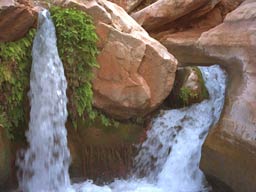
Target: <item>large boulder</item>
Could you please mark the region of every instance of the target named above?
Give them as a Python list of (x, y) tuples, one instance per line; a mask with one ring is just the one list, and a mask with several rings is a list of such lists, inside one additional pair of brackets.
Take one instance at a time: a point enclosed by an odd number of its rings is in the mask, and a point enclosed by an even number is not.
[(129, 12), (128, 13), (134, 10), (140, 3), (144, 1), (145, 0), (109, 0), (114, 3), (115, 3), (125, 9), (125, 11)]
[(0, 1), (0, 42), (14, 41), (24, 36), (33, 25), (35, 24), (36, 20), (35, 12), (33, 11), (33, 7), (31, 2), (29, 1), (31, 0), (21, 0), (17, 1), (11, 0), (3, 0), (5, 1)]
[(122, 119), (127, 119), (134, 117), (145, 115), (160, 105), (163, 100), (167, 97), (172, 88), (175, 76), (177, 61), (159, 42), (150, 37), (144, 29), (139, 25), (121, 8), (115, 4), (108, 1), (103, 0), (83, 1), (70, 0), (59, 3), (63, 6), (70, 7), (75, 7), (86, 12), (93, 17), (99, 39), (98, 45), (100, 52), (97, 59), (100, 65), (99, 69), (95, 71), (95, 77), (93, 81), (94, 97), (94, 106), (114, 117)]
[(221, 0), (200, 0), (196, 1), (192, 0), (183, 0), (177, 1), (163, 0), (159, 0), (154, 3), (137, 12), (132, 13), (131, 16), (141, 25), (146, 29), (149, 30), (159, 30), (159, 27), (161, 27), (166, 24), (173, 22), (178, 19), (190, 13), (193, 13), (191, 17), (191, 14), (186, 20), (193, 18), (196, 18), (201, 16), (208, 12), (215, 7), (215, 5)]
[[(256, 2), (248, 0), (243, 2), (240, 6), (226, 16), (223, 23), (205, 32), (201, 31), (197, 33), (190, 33), (190, 31), (186, 31), (175, 34), (171, 34), (161, 39), (162, 43), (166, 44), (169, 50), (175, 50), (174, 55), (184, 64), (208, 65), (218, 63), (225, 68), (229, 76), (229, 82), (227, 90), (225, 106), (222, 115), (218, 124), (212, 128), (203, 146), (200, 166), (213, 186), (222, 188), (224, 186), (235, 192), (254, 192), (256, 189), (256, 175), (254, 170), (256, 169), (256, 129), (256, 91), (255, 87), (256, 81), (256, 69), (255, 65), (256, 59), (255, 53), (256, 43)], [(233, 3), (228, 4), (225, 0), (227, 6)], [(233, 2), (237, 5), (238, 1)], [(176, 39), (174, 37), (181, 37)]]

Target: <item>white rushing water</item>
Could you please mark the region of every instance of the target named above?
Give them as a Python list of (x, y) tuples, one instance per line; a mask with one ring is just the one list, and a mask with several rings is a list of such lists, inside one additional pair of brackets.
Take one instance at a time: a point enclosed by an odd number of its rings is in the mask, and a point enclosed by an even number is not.
[(55, 27), (50, 19), (50, 14), (45, 10), (39, 14), (39, 19), (38, 30), (35, 38), (33, 44), (32, 54), (33, 58), (31, 71), (30, 90), (29, 94), (31, 107), (29, 129), (26, 135), (29, 145), (29, 149), (22, 154), (23, 158), (18, 159), (17, 163), (21, 171), (18, 173), (19, 187), (23, 192), (58, 192), (69, 187), (70, 183), (68, 169), (70, 162), (70, 154), (67, 145), (67, 135), (65, 127), (65, 123), (67, 118), (67, 108), (66, 110), (67, 99), (66, 95), (67, 83), (65, 78), (63, 66), (58, 54), (56, 43)]
[(155, 118), (151, 129), (147, 133), (147, 139), (142, 145), (139, 153), (135, 159), (135, 175), (140, 175), (140, 172), (148, 176), (142, 179), (132, 178), (128, 180), (117, 180), (108, 186), (100, 187), (96, 186), (91, 183), (87, 182), (75, 185), (74, 186), (78, 192), (165, 192), (206, 192), (210, 189), (206, 182), (203, 174), (199, 168), (199, 163), (201, 155), (201, 148), (210, 127), (212, 127), (219, 119), (224, 103), (226, 82), (227, 78), (226, 73), (217, 65), (209, 67), (200, 67), (207, 88), (209, 92), (209, 99), (186, 108), (171, 110), (166, 110), (163, 115)]
[[(64, 125), (67, 117), (66, 105), (67, 101), (66, 94), (66, 87), (67, 87), (62, 64), (59, 58), (56, 45), (55, 29), (49, 17), (49, 13), (45, 11), (39, 15), (39, 26), (33, 47), (33, 61), (31, 75), (31, 88), (30, 92), (31, 106), (31, 119), (27, 136), (30, 148), (23, 154), (24, 158), (17, 161), (21, 169), (19, 176), (19, 188), (25, 192), (134, 192), (205, 192), (209, 190), (206, 184), (203, 173), (199, 170), (199, 164), (201, 153), (201, 148), (204, 140), (210, 127), (218, 121), (223, 107), (225, 94), (226, 78), (225, 72), (217, 65), (209, 67), (200, 67), (209, 92), (210, 98), (198, 104), (195, 104), (190, 107), (174, 110), (167, 110), (160, 116), (154, 119), (152, 128), (147, 133), (147, 139), (142, 145), (139, 153), (135, 159), (135, 167), (134, 176), (127, 180), (117, 180), (109, 185), (101, 186), (94, 185), (91, 181), (70, 185), (68, 170), (70, 155), (67, 147), (66, 130)], [(143, 178), (137, 178), (141, 174), (147, 175)]]

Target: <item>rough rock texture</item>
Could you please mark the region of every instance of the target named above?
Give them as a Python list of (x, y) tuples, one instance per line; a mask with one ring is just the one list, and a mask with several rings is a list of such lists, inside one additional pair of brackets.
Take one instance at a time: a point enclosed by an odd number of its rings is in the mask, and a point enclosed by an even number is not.
[(29, 0), (25, 0), (21, 1), (21, 0), (17, 2), (13, 0), (3, 0), (5, 1), (0, 1), (0, 42), (13, 41), (14, 41), (24, 36), (28, 31), (34, 24), (36, 20), (35, 12), (33, 11), (31, 3)]
[(209, 95), (202, 76), (200, 69), (197, 67), (180, 67), (176, 72), (176, 76), (173, 89), (172, 90), (170, 94), (165, 101), (165, 106), (173, 108), (179, 108), (191, 105), (191, 104), (198, 103), (205, 99), (207, 99)]
[(254, 192), (256, 189), (256, 175), (255, 173), (256, 165), (256, 91), (255, 87), (256, 81), (256, 58), (255, 54), (256, 42), (256, 1), (245, 1), (236, 9), (227, 15), (223, 23), (208, 31), (203, 33), (191, 33), (187, 31), (178, 34), (172, 34), (161, 40), (176, 57), (185, 64), (202, 64), (206, 65), (218, 63), (224, 67), (227, 71), (229, 76), (229, 81), (225, 106), (222, 116), (218, 124), (210, 132), (204, 144), (202, 152), (201, 168), (214, 186), (222, 184), (229, 187), (235, 192)]
[[(194, 18), (199, 17), (204, 14), (210, 11), (220, 0), (200, 0), (196, 1), (192, 0), (182, 0), (178, 1), (162, 0), (158, 0), (158, 1), (152, 4), (137, 12), (133, 13), (132, 14), (131, 16), (141, 25), (146, 29), (149, 30), (155, 29), (172, 22), (198, 9), (200, 9), (195, 13), (193, 15)], [(191, 17), (190, 15), (189, 20)]]
[(109, 0), (114, 3), (115, 3), (125, 9), (128, 13), (134, 10), (143, 0)]
[(72, 159), (72, 163), (70, 169), (69, 169), (71, 177), (74, 178), (93, 179), (93, 181), (99, 184), (106, 182), (111, 182), (115, 178), (125, 178), (131, 169), (136, 150), (135, 145), (139, 143), (141, 139), (144, 135), (143, 126), (139, 125), (131, 124), (125, 124), (121, 123), (118, 127), (105, 127), (98, 122), (94, 122), (94, 124), (89, 126), (80, 124), (76, 132), (72, 129), (68, 128), (68, 134), (69, 148), (71, 152)]
[(71, 0), (60, 3), (64, 6), (71, 7), (75, 7), (86, 12), (92, 16), (94, 20), (99, 38), (98, 46), (100, 50), (98, 57), (98, 61), (101, 67), (95, 72), (95, 78), (93, 82), (94, 94), (94, 105), (109, 114), (117, 118), (126, 119), (146, 114), (156, 108), (167, 96), (172, 88), (174, 80), (177, 62), (175, 58), (160, 43), (153, 39), (120, 7), (110, 2), (103, 0), (86, 1), (86, 2)]
[(5, 133), (3, 128), (2, 128), (0, 124), (0, 190), (3, 189), (11, 173), (10, 158), (10, 144), (7, 139), (7, 137)]

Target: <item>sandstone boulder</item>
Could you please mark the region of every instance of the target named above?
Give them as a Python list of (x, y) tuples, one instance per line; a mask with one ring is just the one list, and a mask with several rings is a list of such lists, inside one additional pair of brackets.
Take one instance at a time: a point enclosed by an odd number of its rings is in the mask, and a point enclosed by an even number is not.
[(16, 2), (13, 0), (5, 0), (0, 2), (0, 42), (14, 41), (24, 36), (28, 31), (35, 23), (36, 19), (31, 3), (29, 0)]
[[(189, 16), (188, 19), (200, 17), (201, 16), (208, 12), (215, 7), (215, 5), (221, 0), (213, 0), (215, 1), (207, 0), (198, 0), (200, 1), (188, 0), (173, 1), (165, 0), (159, 0), (154, 3), (137, 12), (131, 14), (132, 17), (141, 25), (147, 30), (151, 30), (155, 29), (159, 30), (159, 27), (172, 22), (190, 13), (194, 13), (192, 15), (193, 17)], [(195, 13), (195, 10), (199, 10), (197, 11)]]
[(143, 115), (151, 111), (161, 104), (161, 103), (168, 95), (172, 88), (175, 76), (177, 61), (159, 42), (151, 38), (144, 29), (139, 26), (124, 10), (115, 4), (104, 0), (83, 1), (73, 0), (61, 2), (61, 6), (75, 7), (86, 12), (92, 16), (94, 20), (99, 38), (98, 46), (100, 50), (98, 57), (98, 61), (100, 65), (99, 69), (95, 71), (95, 78), (93, 82), (94, 94), (94, 106), (100, 109), (114, 117), (122, 119), (126, 119)]
[(109, 0), (114, 3), (115, 3), (125, 9), (128, 13), (134, 10), (143, 0)]
[[(201, 51), (197, 45), (197, 41), (203, 32), (207, 31), (216, 26), (222, 23), (227, 13), (235, 9), (243, 0), (235, 0), (237, 1), (229, 0), (223, 0), (216, 5), (213, 9), (206, 14), (198, 18), (195, 17), (202, 14), (199, 9), (193, 12), (182, 18), (177, 20), (173, 23), (174, 27), (171, 26), (164, 31), (156, 33), (157, 34), (152, 35), (157, 39), (178, 59), (180, 63), (212, 63), (212, 60), (209, 60), (207, 56)], [(177, 27), (178, 30), (173, 28)], [(190, 19), (194, 17), (196, 19)], [(188, 23), (185, 21), (191, 21)]]

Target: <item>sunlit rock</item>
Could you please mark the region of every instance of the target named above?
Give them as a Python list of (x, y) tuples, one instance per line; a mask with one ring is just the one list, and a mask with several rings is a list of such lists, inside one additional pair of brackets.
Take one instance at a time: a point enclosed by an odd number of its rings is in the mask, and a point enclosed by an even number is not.
[(132, 117), (145, 115), (160, 105), (167, 96), (172, 88), (174, 80), (177, 63), (176, 59), (157, 41), (151, 38), (144, 29), (137, 24), (124, 10), (115, 4), (104, 0), (85, 1), (84, 2), (73, 0), (61, 2), (61, 6), (70, 7), (75, 7), (86, 12), (93, 17), (96, 26), (96, 30), (99, 37), (98, 45), (99, 49), (98, 61), (100, 65), (99, 69), (95, 71), (95, 78), (93, 82), (94, 96), (94, 106), (102, 110), (111, 116), (122, 119), (128, 119)]

